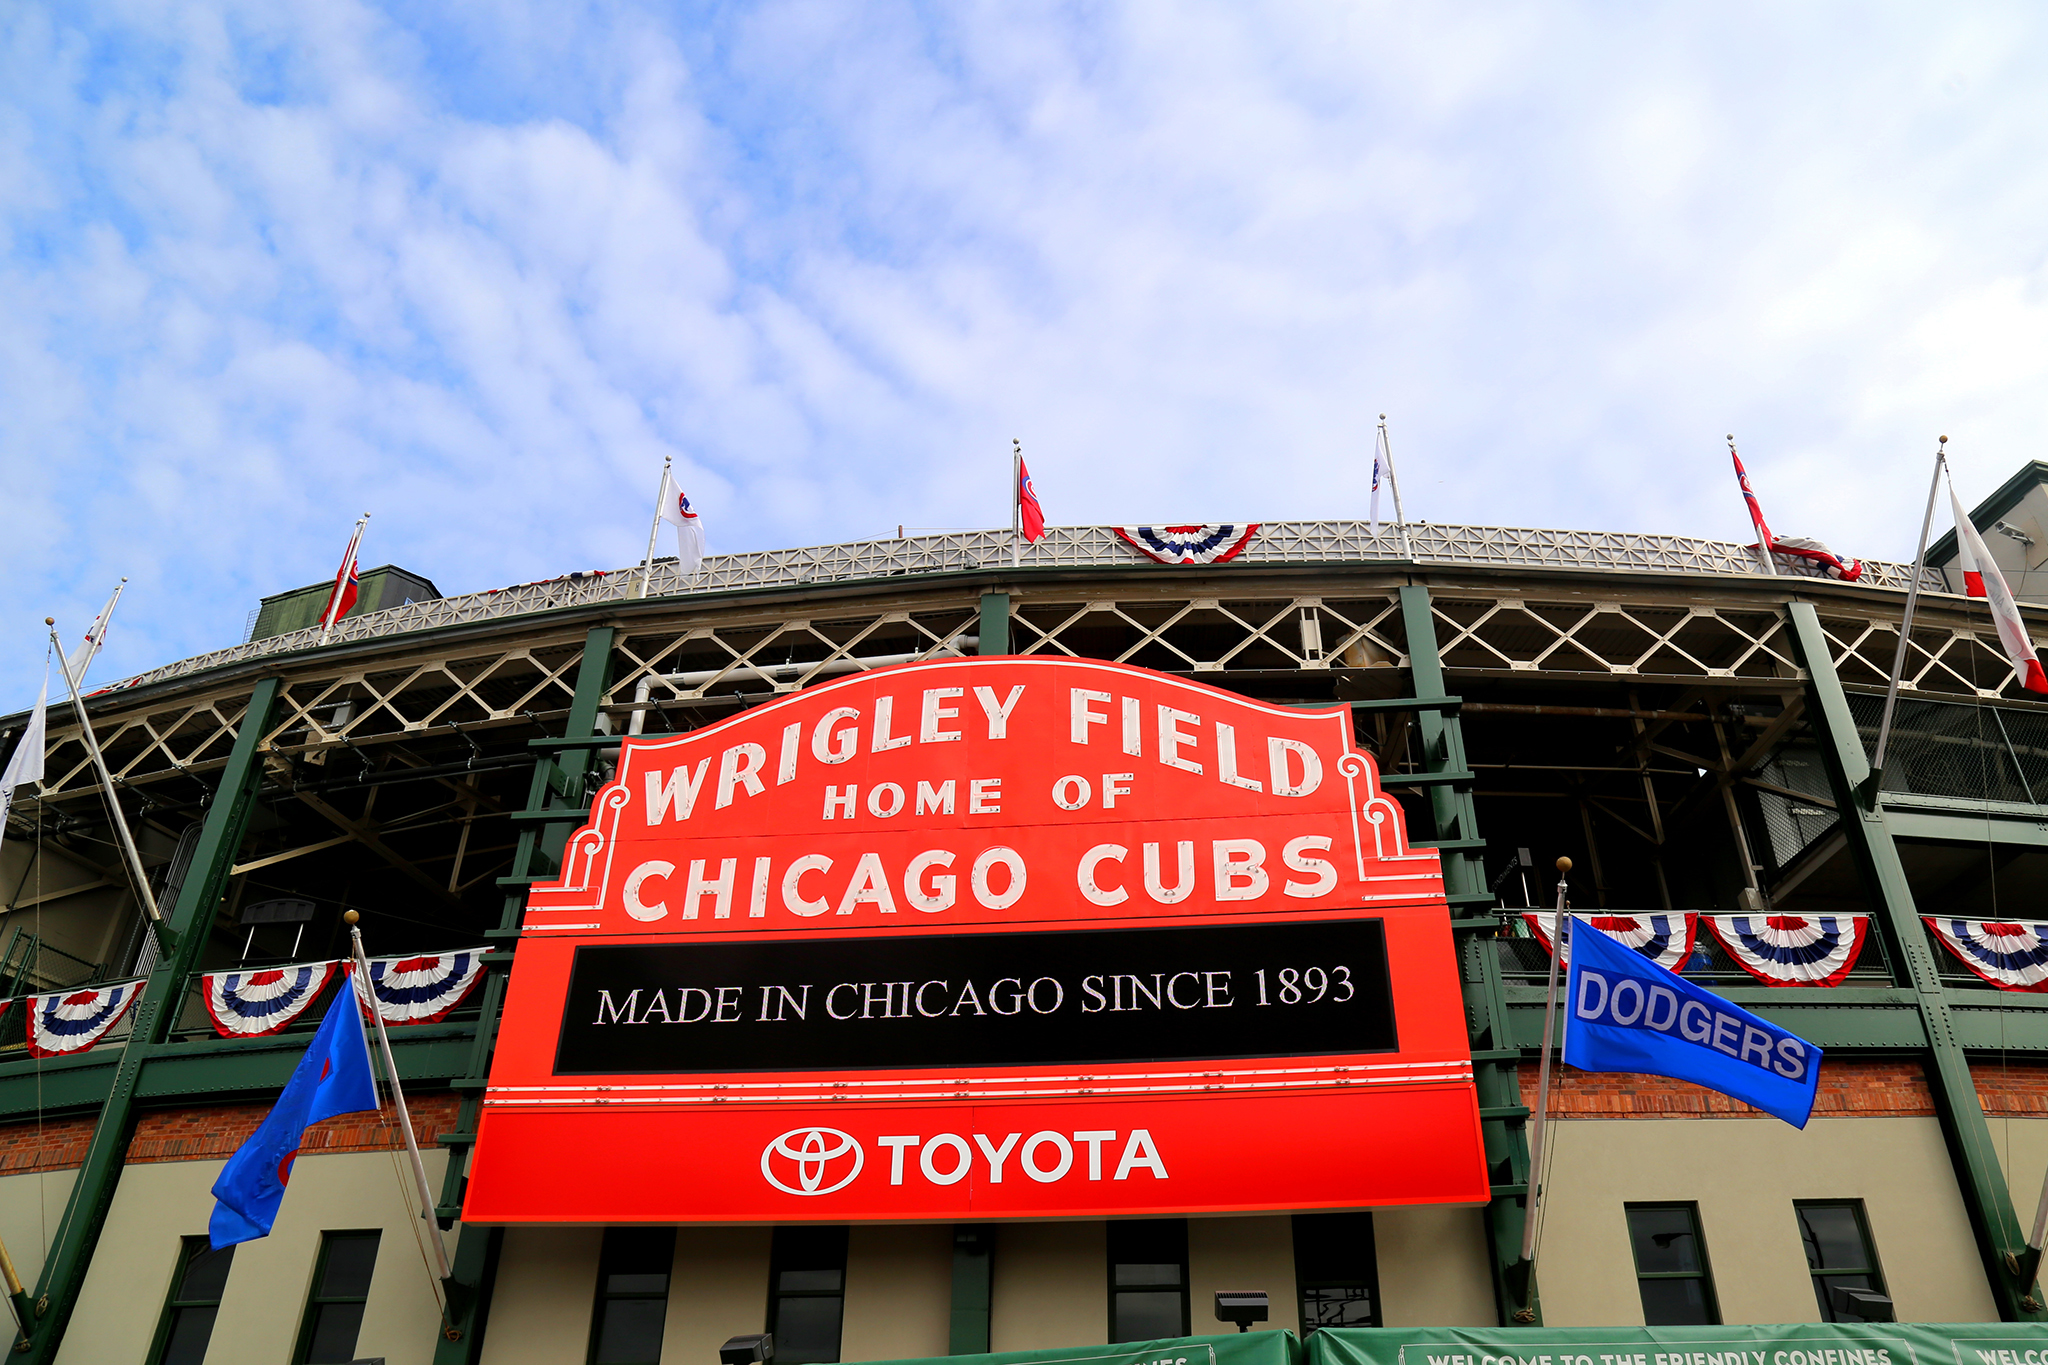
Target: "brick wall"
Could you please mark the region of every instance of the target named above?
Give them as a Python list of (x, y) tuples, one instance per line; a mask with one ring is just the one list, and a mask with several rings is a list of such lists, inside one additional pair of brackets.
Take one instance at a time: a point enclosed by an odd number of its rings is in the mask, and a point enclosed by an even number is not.
[[(265, 1104), (145, 1110), (140, 1118), (127, 1156), (130, 1163), (224, 1159), (252, 1134), (272, 1106)], [(95, 1121), (86, 1117), (0, 1125), (0, 1176), (81, 1167)], [(404, 1146), (393, 1111), (388, 1108), (378, 1115), (362, 1114), (340, 1116), (309, 1127), (300, 1148), (302, 1155), (392, 1150)], [(439, 1133), (454, 1130), (459, 1101), (452, 1091), (406, 1097), (421, 1150), (431, 1150)]]
[(1993, 1117), (2025, 1117), (2048, 1118), (2048, 1063), (2028, 1061), (1977, 1061), (1971, 1065), (1972, 1078), (1985, 1112)]
[[(1630, 1074), (1588, 1074), (1561, 1067), (1552, 1071), (1552, 1116), (1564, 1118), (1763, 1118), (1770, 1117), (1741, 1102), (1684, 1082)], [(1814, 1117), (1934, 1117), (1935, 1111), (1931, 1093), (1919, 1062), (1830, 1058), (1823, 1061)], [(1533, 1068), (1522, 1067), (1523, 1102), (1534, 1102)], [(2043, 1099), (2048, 1101), (2048, 1068), (2037, 1077)]]

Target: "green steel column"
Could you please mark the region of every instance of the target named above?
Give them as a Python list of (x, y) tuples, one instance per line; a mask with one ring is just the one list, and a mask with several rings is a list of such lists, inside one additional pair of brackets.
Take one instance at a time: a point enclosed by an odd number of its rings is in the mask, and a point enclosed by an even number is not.
[[(454, 1084), (462, 1096), (454, 1131), (440, 1139), (450, 1152), (436, 1213), (445, 1228), (460, 1218), (466, 1181), (467, 1156), (474, 1143), (513, 953), (517, 943), (526, 901), (526, 885), (539, 873), (556, 867), (569, 834), (582, 823), (589, 800), (582, 781), (595, 759), (586, 749), (538, 759), (530, 785), (527, 810), (563, 808), (564, 821), (525, 825), (519, 836), (498, 929), (486, 934), (501, 949), (487, 956), (480, 1011), (467, 1074)], [(474, 1365), (480, 1355), (502, 1230), (464, 1225), (458, 1239), (448, 1291), (448, 1322), (436, 1346), (435, 1365)], [(588, 631), (562, 739), (595, 736), (602, 699), (609, 686), (616, 628), (600, 627)]]
[(1810, 717), (1820, 734), (1844, 833), (1874, 902), (1875, 915), (1914, 992), (1929, 1043), (1928, 1075), (1962, 1197), (1978, 1242), (1990, 1288), (2002, 1318), (2009, 1321), (2048, 1318), (2027, 1292), (2031, 1286), (2015, 1271), (2016, 1258), (2027, 1250), (1993, 1143), (1898, 851), (1884, 820), (1883, 809), (1867, 810), (1855, 799), (1855, 789), (1869, 775), (1868, 761), (1815, 609), (1807, 602), (1788, 603), (1788, 614), (1800, 662), (1809, 672)]
[[(1483, 1213), (1498, 1312), (1503, 1325), (1541, 1325), (1541, 1308), (1531, 1268), (1519, 1258), (1530, 1172), (1523, 1110), (1514, 1059), (1518, 1054), (1511, 1030), (1497, 956), (1488, 937), (1468, 930), (1458, 933), (1465, 1000), (1475, 1058), (1475, 1079), (1482, 1116), (1486, 1157), (1495, 1194)], [(1428, 588), (1408, 585), (1399, 592), (1415, 699), (1427, 700), (1447, 697)], [(1425, 764), (1430, 772), (1469, 772), (1460, 723), (1455, 715), (1418, 709), (1417, 719)], [(1440, 844), (1478, 844), (1476, 808), (1468, 783), (1428, 787)], [(1448, 847), (1442, 854), (1446, 895), (1455, 920), (1461, 905), (1489, 904), (1481, 847)]]
[(992, 1294), (992, 1257), (995, 1229), (990, 1225), (955, 1225), (952, 1264), (950, 1329), (948, 1355), (984, 1354), (990, 1350), (990, 1325)]
[(41, 1313), (26, 1357), (38, 1365), (54, 1360), (93, 1256), (122, 1171), (133, 1128), (135, 1089), (146, 1057), (176, 1027), (189, 977), (210, 934), (223, 889), (246, 830), (261, 775), (260, 745), (281, 688), (280, 679), (270, 678), (256, 684), (202, 827), (189, 869), (169, 918), (173, 947), (156, 964), (133, 1011), (131, 1033), (99, 1117), (36, 1291)]
[(982, 595), (980, 602), (979, 639), (978, 654), (984, 656), (1004, 655), (1010, 652), (1009, 594), (1005, 592), (987, 592)]

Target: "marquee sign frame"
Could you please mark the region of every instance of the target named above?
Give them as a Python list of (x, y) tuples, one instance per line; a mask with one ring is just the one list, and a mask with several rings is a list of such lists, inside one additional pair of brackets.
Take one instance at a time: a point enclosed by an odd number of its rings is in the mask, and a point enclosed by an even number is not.
[(877, 670), (799, 692), (682, 736), (625, 738), (616, 770), (565, 847), (560, 878), (531, 888), (472, 1161), (464, 1218), (478, 1223), (665, 1223), (960, 1220), (1484, 1203), (1489, 1195), (1459, 978), (1437, 851), (1409, 845), (1400, 805), (1382, 790), (1373, 757), (1354, 748), (1349, 707), (1290, 709), (1148, 670), (1081, 658), (960, 658)]

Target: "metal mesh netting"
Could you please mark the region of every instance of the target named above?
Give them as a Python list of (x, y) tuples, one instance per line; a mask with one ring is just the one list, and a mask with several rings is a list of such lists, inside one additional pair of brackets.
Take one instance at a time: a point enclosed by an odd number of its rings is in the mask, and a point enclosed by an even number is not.
[[(1882, 781), (1885, 789), (1927, 795), (2031, 804), (2048, 797), (2048, 713), (1987, 705), (1900, 698), (1895, 711)], [(1857, 694), (1848, 698), (1867, 756), (1874, 748), (1884, 703), (1880, 696)]]

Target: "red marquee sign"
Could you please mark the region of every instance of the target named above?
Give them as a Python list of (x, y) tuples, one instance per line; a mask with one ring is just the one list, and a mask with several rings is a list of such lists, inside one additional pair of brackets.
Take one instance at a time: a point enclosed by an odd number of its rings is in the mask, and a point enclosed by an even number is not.
[(616, 773), (566, 847), (561, 880), (531, 889), (475, 1150), (464, 1216), (475, 1222), (665, 1223), (987, 1219), (1481, 1203), (1488, 1195), (1468, 1043), (1438, 853), (1414, 848), (1369, 756), (1352, 749), (1349, 708), (1290, 710), (1141, 669), (1075, 659), (991, 657), (883, 669), (798, 693), (682, 736), (626, 739)]

